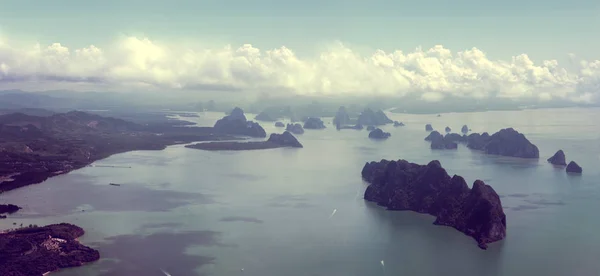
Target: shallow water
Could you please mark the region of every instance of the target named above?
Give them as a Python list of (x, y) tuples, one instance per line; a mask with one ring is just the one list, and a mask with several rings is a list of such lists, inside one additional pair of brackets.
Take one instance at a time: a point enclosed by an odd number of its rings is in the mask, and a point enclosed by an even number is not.
[[(87, 233), (79, 240), (99, 249), (103, 258), (100, 262), (79, 268), (63, 270), (55, 275), (163, 275), (161, 269), (173, 275), (346, 275), (598, 275), (600, 271), (600, 221), (596, 211), (600, 209), (600, 173), (594, 170), (600, 161), (600, 109), (539, 110), (429, 115), (390, 114), (390, 118), (405, 122), (406, 127), (385, 126), (393, 137), (384, 141), (369, 141), (366, 131), (345, 130), (337, 132), (330, 124), (326, 130), (308, 130), (298, 138), (305, 148), (238, 152), (210, 152), (174, 146), (162, 151), (138, 151), (115, 155), (93, 164), (100, 165), (126, 165), (132, 168), (87, 167), (47, 181), (0, 195), (0, 203), (8, 202), (22, 206), (24, 210), (0, 222), (0, 229), (12, 228), (14, 224), (42, 224), (69, 222), (83, 227)], [(471, 238), (451, 228), (432, 225), (433, 217), (409, 212), (391, 212), (363, 201), (362, 195), (366, 186), (359, 176), (365, 162), (384, 159), (403, 159), (422, 164), (437, 158), (449, 173), (461, 175), (470, 183), (479, 178), (492, 186), (502, 197), (508, 224), (506, 240), (491, 244), (487, 251), (480, 250)], [(506, 127), (513, 127), (524, 134), (540, 148), (540, 161), (531, 161), (484, 155), (461, 146), (455, 151), (432, 151), (423, 139), (427, 134), (424, 130), (425, 123), (431, 123), (438, 131), (449, 125), (456, 132), (465, 123), (475, 132), (493, 132)], [(559, 149), (564, 149), (568, 160), (576, 160), (584, 169), (583, 176), (569, 175), (544, 161)], [(222, 113), (206, 113), (197, 118), (188, 118), (202, 125), (212, 125)], [(262, 123), (267, 132), (282, 131), (269, 123)], [(120, 183), (119, 188), (108, 183)]]

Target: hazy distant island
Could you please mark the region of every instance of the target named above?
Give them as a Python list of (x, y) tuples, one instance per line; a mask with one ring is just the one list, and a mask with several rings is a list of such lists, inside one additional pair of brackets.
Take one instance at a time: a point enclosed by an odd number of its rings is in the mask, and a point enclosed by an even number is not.
[(113, 154), (136, 150), (160, 150), (169, 145), (201, 141), (234, 140), (239, 138), (223, 134), (214, 134), (213, 128), (207, 127), (183, 127), (164, 124), (155, 125), (151, 124), (138, 124), (119, 119), (91, 114), (79, 111), (72, 111), (65, 113), (58, 113), (48, 116), (33, 116), (20, 113), (13, 113), (0, 116), (0, 185), (0, 193), (26, 185), (40, 183), (52, 176), (65, 173), (85, 166), (97, 160), (105, 158)]
[(361, 173), (364, 180), (370, 184), (367, 188), (364, 195), (365, 200), (372, 201), (391, 210), (407, 210), (430, 214), (436, 217), (434, 224), (452, 227), (474, 238), (482, 249), (487, 248), (487, 244), (504, 239), (506, 235), (506, 219), (499, 196), (492, 187), (479, 180), (475, 181), (472, 188), (469, 188), (463, 177), (456, 175), (450, 177), (437, 159), (426, 165), (421, 165), (402, 160), (394, 161), (382, 160), (378, 162), (366, 163)]
[(301, 148), (304, 146), (288, 131), (286, 131), (281, 134), (271, 134), (268, 140), (264, 141), (256, 142), (210, 142), (198, 143), (184, 146), (187, 148), (216, 151), (225, 150), (233, 151), (248, 150), (252, 150), (269, 149), (286, 147), (297, 148)]
[(55, 224), (42, 227), (32, 226), (6, 232), (0, 233), (0, 275), (16, 275), (41, 276), (49, 272), (53, 272), (63, 268), (82, 266), (87, 263), (99, 260), (100, 254), (97, 250), (81, 245), (76, 239), (84, 234), (84, 229), (71, 224), (63, 223), (61, 224)]

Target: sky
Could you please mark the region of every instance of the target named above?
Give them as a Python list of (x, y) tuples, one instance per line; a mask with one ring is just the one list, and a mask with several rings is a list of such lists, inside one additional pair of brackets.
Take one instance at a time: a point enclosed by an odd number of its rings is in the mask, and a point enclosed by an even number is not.
[(438, 101), (447, 96), (529, 98), (543, 100), (558, 99), (582, 102), (600, 102), (600, 0), (520, 0), (490, 1), (476, 0), (382, 1), (321, 0), (291, 1), (256, 0), (252, 1), (216, 0), (176, 1), (140, 0), (71, 1), (63, 0), (0, 0), (0, 89), (48, 90), (61, 89), (104, 91), (188, 91), (196, 93), (253, 93), (333, 95), (418, 95), (425, 100)]

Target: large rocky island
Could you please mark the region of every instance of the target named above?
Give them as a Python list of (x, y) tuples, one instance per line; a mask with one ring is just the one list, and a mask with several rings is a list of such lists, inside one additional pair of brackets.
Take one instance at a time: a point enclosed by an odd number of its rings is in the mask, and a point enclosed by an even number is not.
[(214, 131), (222, 134), (239, 135), (253, 137), (260, 137), (258, 138), (266, 137), (266, 133), (264, 129), (257, 123), (252, 121), (247, 120), (244, 113), (242, 109), (235, 107), (230, 113), (230, 114), (221, 119), (217, 121), (213, 127)]
[(65, 113), (58, 113), (47, 116), (33, 116), (20, 113), (13, 113), (0, 116), (0, 193), (27, 185), (40, 183), (52, 176), (67, 173), (73, 170), (84, 167), (97, 160), (105, 158), (113, 154), (136, 150), (160, 150), (169, 145), (186, 143), (198, 141), (209, 141), (229, 139), (236, 139), (228, 135), (219, 135), (210, 127), (183, 127), (164, 124), (138, 124), (118, 119), (96, 115), (78, 111), (73, 111)]
[(486, 154), (535, 159), (539, 158), (539, 149), (533, 144), (522, 134), (511, 128), (507, 128), (499, 131), (490, 136), (488, 133), (479, 134), (475, 132), (467, 137), (467, 147), (471, 149), (478, 150), (485, 152)]
[(234, 151), (247, 150), (252, 150), (269, 149), (286, 147), (299, 148), (304, 147), (290, 132), (286, 131), (281, 134), (271, 134), (268, 140), (264, 141), (254, 142), (210, 142), (200, 143), (184, 146), (187, 148), (191, 148), (196, 149), (217, 151), (224, 150)]
[(499, 196), (492, 187), (479, 180), (475, 181), (472, 188), (469, 188), (465, 180), (461, 176), (455, 175), (451, 178), (437, 160), (432, 161), (426, 165), (421, 165), (402, 160), (394, 161), (382, 160), (378, 162), (366, 163), (362, 171), (362, 178), (370, 184), (365, 191), (364, 198), (385, 207), (390, 210), (408, 210), (432, 215), (436, 217), (434, 224), (452, 227), (474, 238), (481, 249), (487, 249), (487, 244), (504, 239), (506, 235), (506, 219)]
[(84, 230), (74, 225), (63, 223), (41, 227), (33, 226), (12, 231), (0, 233), (0, 275), (7, 276), (41, 276), (46, 273), (56, 271), (63, 268), (74, 267), (83, 265), (87, 263), (99, 260), (100, 256), (98, 251), (80, 244), (76, 239), (84, 234)]

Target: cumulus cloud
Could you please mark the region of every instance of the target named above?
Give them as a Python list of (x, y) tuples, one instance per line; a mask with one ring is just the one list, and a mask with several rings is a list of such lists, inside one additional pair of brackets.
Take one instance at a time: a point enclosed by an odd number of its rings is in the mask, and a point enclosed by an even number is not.
[(400, 96), (412, 95), (427, 101), (438, 101), (450, 96), (481, 98), (526, 98), (544, 101), (559, 99), (582, 102), (594, 102), (600, 99), (600, 61), (578, 61), (575, 55), (569, 54), (571, 63), (576, 64), (576, 69), (568, 70), (555, 60), (548, 60), (535, 64), (525, 53), (506, 60), (490, 60), (482, 50), (475, 48), (454, 52), (440, 45), (427, 49), (418, 48), (409, 52), (400, 51), (386, 52), (379, 50), (365, 57), (341, 43), (335, 43), (325, 51), (311, 58), (299, 58), (292, 49), (284, 47), (268, 50), (261, 50), (249, 44), (233, 47), (229, 45), (219, 48), (186, 47), (175, 44), (163, 44), (147, 38), (125, 37), (105, 47), (91, 46), (79, 49), (71, 49), (59, 42), (48, 45), (22, 45), (0, 38), (0, 85), (10, 83), (14, 85), (38, 83), (85, 85), (89, 87), (142, 87), (146, 88), (252, 92), (275, 91), (287, 93), (333, 95), (377, 95)]

